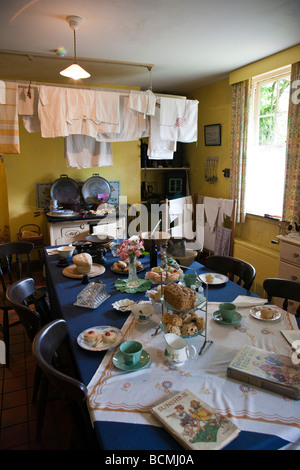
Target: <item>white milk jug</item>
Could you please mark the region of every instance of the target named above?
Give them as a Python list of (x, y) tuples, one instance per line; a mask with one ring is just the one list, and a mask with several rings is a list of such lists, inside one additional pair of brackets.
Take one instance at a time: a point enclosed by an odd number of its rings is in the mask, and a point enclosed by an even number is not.
[(168, 333), (163, 336), (166, 342), (166, 346), (164, 354), (168, 361), (175, 365), (181, 365), (188, 359), (195, 357), (197, 353), (196, 348), (192, 345), (188, 345), (185, 340), (185, 339), (173, 333)]

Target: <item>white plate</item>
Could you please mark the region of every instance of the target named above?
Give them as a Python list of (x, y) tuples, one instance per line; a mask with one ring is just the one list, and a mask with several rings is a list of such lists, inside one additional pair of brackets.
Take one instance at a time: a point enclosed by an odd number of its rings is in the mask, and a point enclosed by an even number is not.
[(113, 308), (120, 311), (131, 311), (131, 309), (130, 307), (135, 304), (135, 301), (128, 299), (122, 299), (117, 301), (112, 304)]
[[(203, 282), (208, 285), (218, 285), (226, 283), (228, 281), (228, 277), (222, 274), (216, 273), (204, 273), (206, 274), (201, 274), (199, 275), (199, 279)], [(208, 282), (206, 281), (206, 277), (209, 274), (214, 277), (212, 282)]]
[[(94, 326), (96, 327), (91, 327), (81, 332), (77, 338), (77, 344), (84, 349), (91, 351), (100, 351), (105, 350), (116, 347), (123, 339), (123, 335), (121, 331), (117, 328), (109, 326)], [(91, 330), (96, 331), (99, 336), (104, 333), (108, 331), (112, 331), (116, 334), (116, 338), (114, 342), (110, 343), (102, 341), (97, 344), (97, 340), (95, 343), (89, 343), (83, 339), (83, 334)]]
[[(161, 280), (157, 281), (152, 279), (148, 277), (148, 273), (145, 274), (145, 279), (149, 281), (154, 285), (160, 284), (161, 282)], [(180, 281), (184, 278), (184, 275), (181, 275), (178, 279), (171, 281), (168, 280), (168, 283), (172, 283)], [(166, 277), (164, 281), (163, 279), (163, 283), (167, 282), (166, 281)]]
[[(114, 269), (113, 268), (111, 265), (111, 271), (119, 275), (126, 275), (128, 276), (129, 271), (125, 272), (121, 271), (118, 271)], [(144, 270), (144, 265), (139, 266), (141, 267), (137, 267), (137, 273), (138, 273)]]
[(257, 307), (252, 307), (250, 310), (250, 315), (259, 320), (266, 321), (276, 321), (280, 319), (281, 317), (281, 313), (280, 309), (273, 306), (267, 306), (272, 309), (274, 313), (273, 314), (273, 318), (267, 319), (269, 318), (264, 318), (261, 316), (261, 312), (262, 306), (255, 306)]

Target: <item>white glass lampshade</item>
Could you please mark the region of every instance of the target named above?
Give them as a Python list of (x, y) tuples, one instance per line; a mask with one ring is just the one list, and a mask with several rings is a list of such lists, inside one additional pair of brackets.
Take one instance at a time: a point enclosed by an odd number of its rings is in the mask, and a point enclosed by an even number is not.
[(60, 74), (66, 77), (71, 78), (75, 80), (91, 77), (89, 76), (92, 76), (81, 67), (78, 64), (74, 63), (65, 69), (60, 72)]

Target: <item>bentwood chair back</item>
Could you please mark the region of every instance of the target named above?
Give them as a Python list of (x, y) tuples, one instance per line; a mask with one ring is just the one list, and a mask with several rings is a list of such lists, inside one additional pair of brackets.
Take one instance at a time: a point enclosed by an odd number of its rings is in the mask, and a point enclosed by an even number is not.
[(288, 304), (289, 300), (299, 302), (298, 307), (296, 311), (296, 316), (300, 318), (300, 283), (296, 281), (278, 278), (268, 278), (263, 281), (263, 286), (267, 294), (268, 300), (270, 303), (273, 298), (279, 298), (284, 299), (283, 304), (283, 309), (288, 311)]
[[(63, 370), (59, 370), (57, 364), (63, 364), (59, 359), (62, 349), (66, 344), (68, 340), (68, 334), (66, 322), (62, 319), (58, 319), (51, 322), (43, 327), (34, 338), (32, 350), (37, 364), (43, 372), (42, 383), (47, 386), (48, 381), (54, 388), (68, 403), (70, 410), (70, 416), (74, 421), (74, 425), (73, 429), (77, 444), (86, 449), (95, 448), (95, 438), (91, 424), (86, 402), (87, 396), (87, 387), (76, 378)], [(44, 382), (44, 376), (49, 380)]]
[[(41, 328), (43, 323), (43, 319), (39, 313), (35, 308), (29, 308), (27, 300), (35, 295), (36, 288), (34, 280), (31, 278), (28, 278), (17, 281), (8, 287), (6, 293), (6, 298), (19, 317), (20, 322), (24, 327), (30, 340), (33, 341), (36, 334)], [(41, 370), (37, 367), (36, 367), (33, 391), (33, 402), (36, 402), (41, 376)]]
[(10, 304), (6, 297), (7, 286), (12, 284), (17, 278), (17, 280), (21, 279), (23, 266), (25, 263), (26, 269), (26, 273), (28, 277), (31, 275), (31, 268), (30, 259), (31, 253), (34, 247), (33, 243), (29, 242), (9, 242), (0, 245), (0, 278), (2, 290), (0, 293), (0, 308), (3, 312), (3, 334), (6, 351), (6, 366), (9, 366), (9, 328), (20, 323), (19, 321), (11, 323), (9, 321), (8, 313), (11, 308)]
[(205, 266), (214, 271), (226, 275), (231, 280), (235, 282), (243, 287), (248, 290), (250, 290), (256, 275), (256, 271), (254, 267), (250, 264), (242, 260), (229, 256), (225, 256), (213, 255), (206, 258), (204, 262)]

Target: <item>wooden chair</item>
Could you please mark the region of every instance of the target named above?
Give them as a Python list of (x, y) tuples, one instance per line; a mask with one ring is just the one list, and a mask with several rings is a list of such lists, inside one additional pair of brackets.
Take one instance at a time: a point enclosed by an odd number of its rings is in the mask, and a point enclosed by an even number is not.
[(205, 258), (205, 266), (214, 271), (226, 275), (231, 280), (235, 282), (239, 285), (242, 285), (245, 289), (250, 290), (256, 275), (256, 271), (254, 267), (250, 264), (242, 260), (229, 256), (223, 256), (213, 255)]
[[(57, 357), (60, 357), (62, 350), (67, 344), (68, 338), (68, 334), (66, 322), (62, 319), (58, 319), (51, 322), (42, 328), (34, 338), (32, 351), (36, 361), (43, 373), (42, 380), (43, 391), (42, 395), (43, 399), (47, 396), (48, 382), (52, 385), (57, 392), (66, 400), (70, 410), (70, 415), (74, 422), (73, 432), (76, 439), (76, 449), (93, 449), (98, 448), (95, 438), (94, 432), (92, 428), (86, 401), (87, 397), (87, 387), (75, 377), (71, 359), (68, 352), (68, 348), (64, 348), (64, 357), (68, 357), (67, 364), (72, 373), (59, 370)], [(45, 407), (45, 401), (40, 407)]]
[[(2, 292), (0, 292), (0, 308), (3, 312), (3, 334), (6, 350), (6, 366), (9, 367), (9, 331), (11, 327), (20, 324), (19, 320), (9, 324), (9, 311), (13, 309), (6, 296), (7, 287), (13, 284), (14, 281), (19, 280), (23, 277), (23, 266), (25, 263), (27, 277), (31, 277), (31, 254), (34, 247), (33, 243), (29, 242), (9, 242), (0, 245), (0, 279), (2, 288)], [(38, 304), (40, 301), (45, 300), (46, 292), (42, 290), (37, 289), (28, 301), (28, 304)]]
[[(290, 300), (300, 302), (300, 283), (296, 281), (278, 278), (268, 278), (263, 281), (263, 286), (267, 294), (268, 301), (271, 302), (274, 297), (284, 299), (283, 304), (283, 309), (287, 311), (288, 309), (288, 301)], [(296, 317), (300, 317), (300, 305), (299, 303), (296, 313)]]

